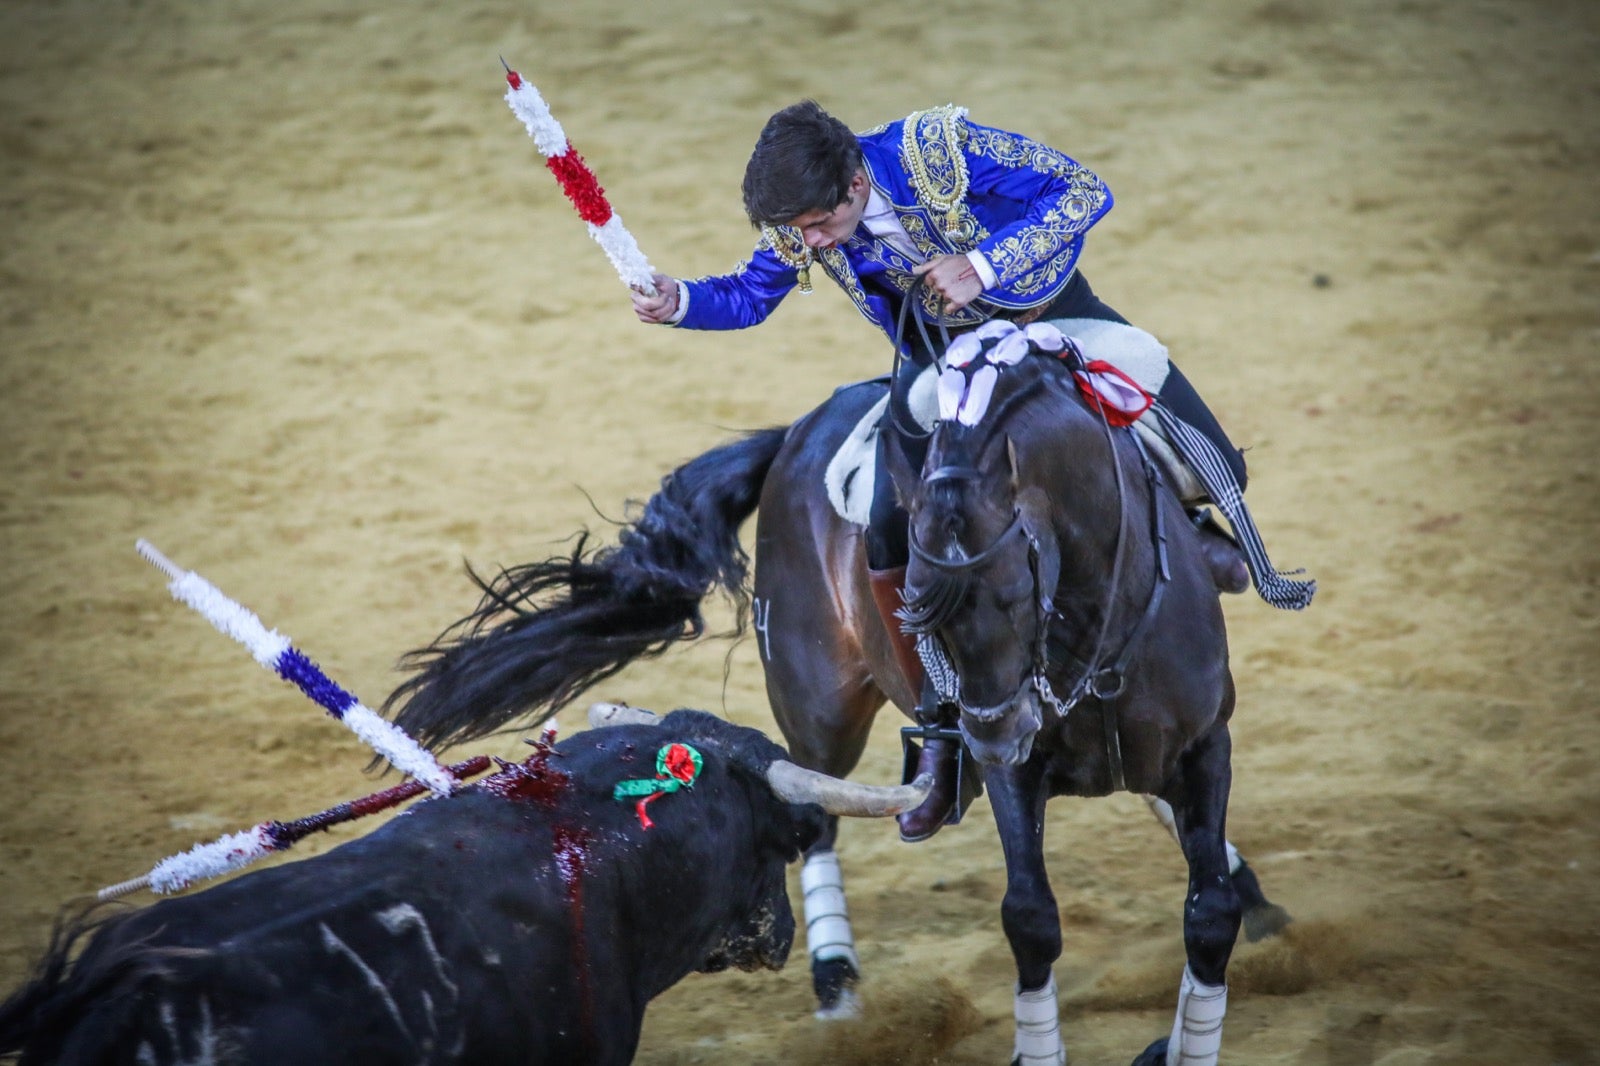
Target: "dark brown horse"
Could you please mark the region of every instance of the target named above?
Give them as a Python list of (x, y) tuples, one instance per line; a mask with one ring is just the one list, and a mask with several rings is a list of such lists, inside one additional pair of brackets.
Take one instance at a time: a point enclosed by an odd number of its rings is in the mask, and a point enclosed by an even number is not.
[[(962, 735), (983, 765), (1009, 873), (1001, 917), (1018, 966), (1017, 1056), (1028, 1065), (1062, 1060), (1052, 966), (1061, 949), (1060, 922), (1041, 853), (1045, 803), (1056, 795), (1099, 796), (1121, 789), (1145, 793), (1179, 840), (1191, 870), (1185, 905), (1186, 966), (1173, 1038), (1194, 1062), (1205, 1062), (1220, 1039), (1225, 968), (1244, 911), (1261, 936), (1285, 922), (1223, 837), (1230, 776), (1228, 720), (1235, 703), (1222, 612), (1195, 530), (1130, 431), (1109, 428), (1078, 398), (1065, 363), (1041, 354), (1001, 372), (987, 414), (974, 425), (940, 422), (921, 471), (895, 470), (912, 522), (907, 625), (926, 634), (925, 655), (945, 697), (959, 706)], [(701, 601), (718, 586), (753, 611), (771, 707), (795, 763), (841, 777), (856, 767), (879, 707), (890, 700), (908, 715), (916, 700), (899, 669), (868, 587), (861, 527), (850, 520), (836, 458), (847, 439), (871, 426), (886, 385), (871, 382), (843, 389), (792, 427), (760, 431), (706, 453), (673, 471), (613, 545), (592, 552), (583, 538), (570, 554), (508, 570), (486, 582), (480, 607), (411, 659), (418, 672), (390, 697), (398, 722), (431, 746), (461, 741), (516, 722), (535, 722), (623, 666), (703, 631)], [(856, 964), (831, 830), (809, 855), (803, 874), (812, 964), (823, 1015), (850, 1011)], [(746, 563), (737, 530), (759, 505), (753, 599), (746, 601)], [(1166, 1061), (1165, 1038), (1137, 1061)]]

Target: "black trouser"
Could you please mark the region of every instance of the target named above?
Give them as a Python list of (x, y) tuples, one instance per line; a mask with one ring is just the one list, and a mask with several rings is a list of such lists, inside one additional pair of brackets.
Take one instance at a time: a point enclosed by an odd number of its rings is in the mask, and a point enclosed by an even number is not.
[[(909, 558), (907, 518), (896, 497), (884, 448), (900, 447), (912, 470), (920, 470), (929, 442), (905, 402), (912, 384), (934, 357), (918, 339), (913, 346), (912, 355), (899, 363), (891, 385), (890, 405), (878, 433), (874, 488), (867, 535), (868, 566), (874, 570), (889, 570), (905, 565)], [(1242, 453), (1234, 447), (1203, 400), (1175, 365), (1169, 364), (1168, 374), (1157, 397), (1174, 414), (1210, 439), (1226, 460), (1242, 492), (1247, 484), (1247, 472)], [(1087, 318), (1129, 325), (1126, 319), (1098, 298), (1081, 274), (1077, 272), (1041, 318)]]

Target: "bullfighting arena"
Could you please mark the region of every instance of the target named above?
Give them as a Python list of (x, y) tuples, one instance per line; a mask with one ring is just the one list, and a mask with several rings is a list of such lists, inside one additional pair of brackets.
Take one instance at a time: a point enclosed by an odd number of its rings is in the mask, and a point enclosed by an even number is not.
[[(772, 110), (809, 95), (858, 129), (946, 101), (1057, 146), (1106, 178), (1119, 204), (1093, 233), (1082, 265), (1102, 297), (1164, 340), (1249, 456), (1252, 505), (1277, 564), (1310, 569), (1322, 588), (1310, 611), (1282, 614), (1249, 595), (1226, 602), (1239, 695), (1230, 835), (1295, 921), (1281, 937), (1236, 950), (1223, 1060), (1242, 1065), (1600, 1062), (1600, 552), (1597, 548), (1600, 356), (1600, 11), (1585, 0), (1160, 0), (891, 4), (585, 0), (582, 4), (27, 2), (0, 7), (0, 340), (0, 574), (0, 981), (8, 991), (44, 946), (57, 908), (202, 840), (376, 790), (360, 742), (172, 599), (133, 547), (142, 536), (252, 609), (373, 707), (401, 680), (395, 662), (473, 606), (464, 561), (486, 570), (551, 555), (582, 525), (602, 532), (670, 468), (745, 429), (793, 422), (841, 385), (885, 370), (888, 346), (830, 286), (790, 299), (762, 329), (713, 336), (646, 327), (502, 99), (501, 53), (539, 87), (656, 268), (687, 276), (727, 271), (751, 246), (738, 188), (753, 137)], [(818, 1024), (802, 947), (783, 973), (693, 975), (654, 1004), (639, 1063), (1002, 1063), (1010, 1055), (1013, 966), (999, 923), (1003, 864), (985, 800), (962, 825), (913, 847), (889, 823), (848, 823), (839, 846), (865, 973), (861, 1021)], [(1170, 1025), (1181, 961), (1182, 859), (1138, 798), (1052, 803), (1046, 841), (1067, 944), (1056, 971), (1073, 1062), (1124, 1063)], [(662, 710), (693, 705), (775, 732), (751, 639), (707, 641), (627, 671), (593, 694)], [(897, 717), (885, 712), (857, 777), (882, 783), (898, 775)], [(517, 736), (452, 751), (522, 758)], [(371, 824), (300, 844), (311, 855)]]

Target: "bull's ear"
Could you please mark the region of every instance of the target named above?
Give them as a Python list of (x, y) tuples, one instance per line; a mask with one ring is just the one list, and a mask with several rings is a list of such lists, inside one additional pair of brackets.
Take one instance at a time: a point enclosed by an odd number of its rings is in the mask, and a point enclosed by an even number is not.
[(653, 712), (623, 704), (607, 702), (595, 702), (588, 710), (589, 725), (593, 728), (630, 724), (643, 725), (659, 725), (661, 720)]

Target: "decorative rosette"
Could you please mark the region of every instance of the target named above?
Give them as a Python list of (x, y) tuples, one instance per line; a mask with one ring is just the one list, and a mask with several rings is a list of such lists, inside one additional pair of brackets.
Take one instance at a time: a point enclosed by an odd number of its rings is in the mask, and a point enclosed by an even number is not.
[(996, 319), (956, 338), (945, 352), (938, 385), (940, 420), (954, 420), (965, 426), (975, 426), (986, 413), (1000, 373), (1004, 368), (1016, 364), (1034, 348), (1051, 353), (1063, 352), (1069, 343), (1056, 327), (1043, 323), (1032, 324), (1023, 329), (1009, 321)]
[(658, 752), (656, 766), (657, 778), (624, 780), (615, 786), (613, 795), (616, 800), (637, 799), (636, 809), (642, 828), (649, 830), (654, 824), (645, 809), (647, 804), (660, 797), (687, 788), (692, 788), (703, 768), (703, 758), (696, 749), (688, 745), (674, 742), (663, 746)]

